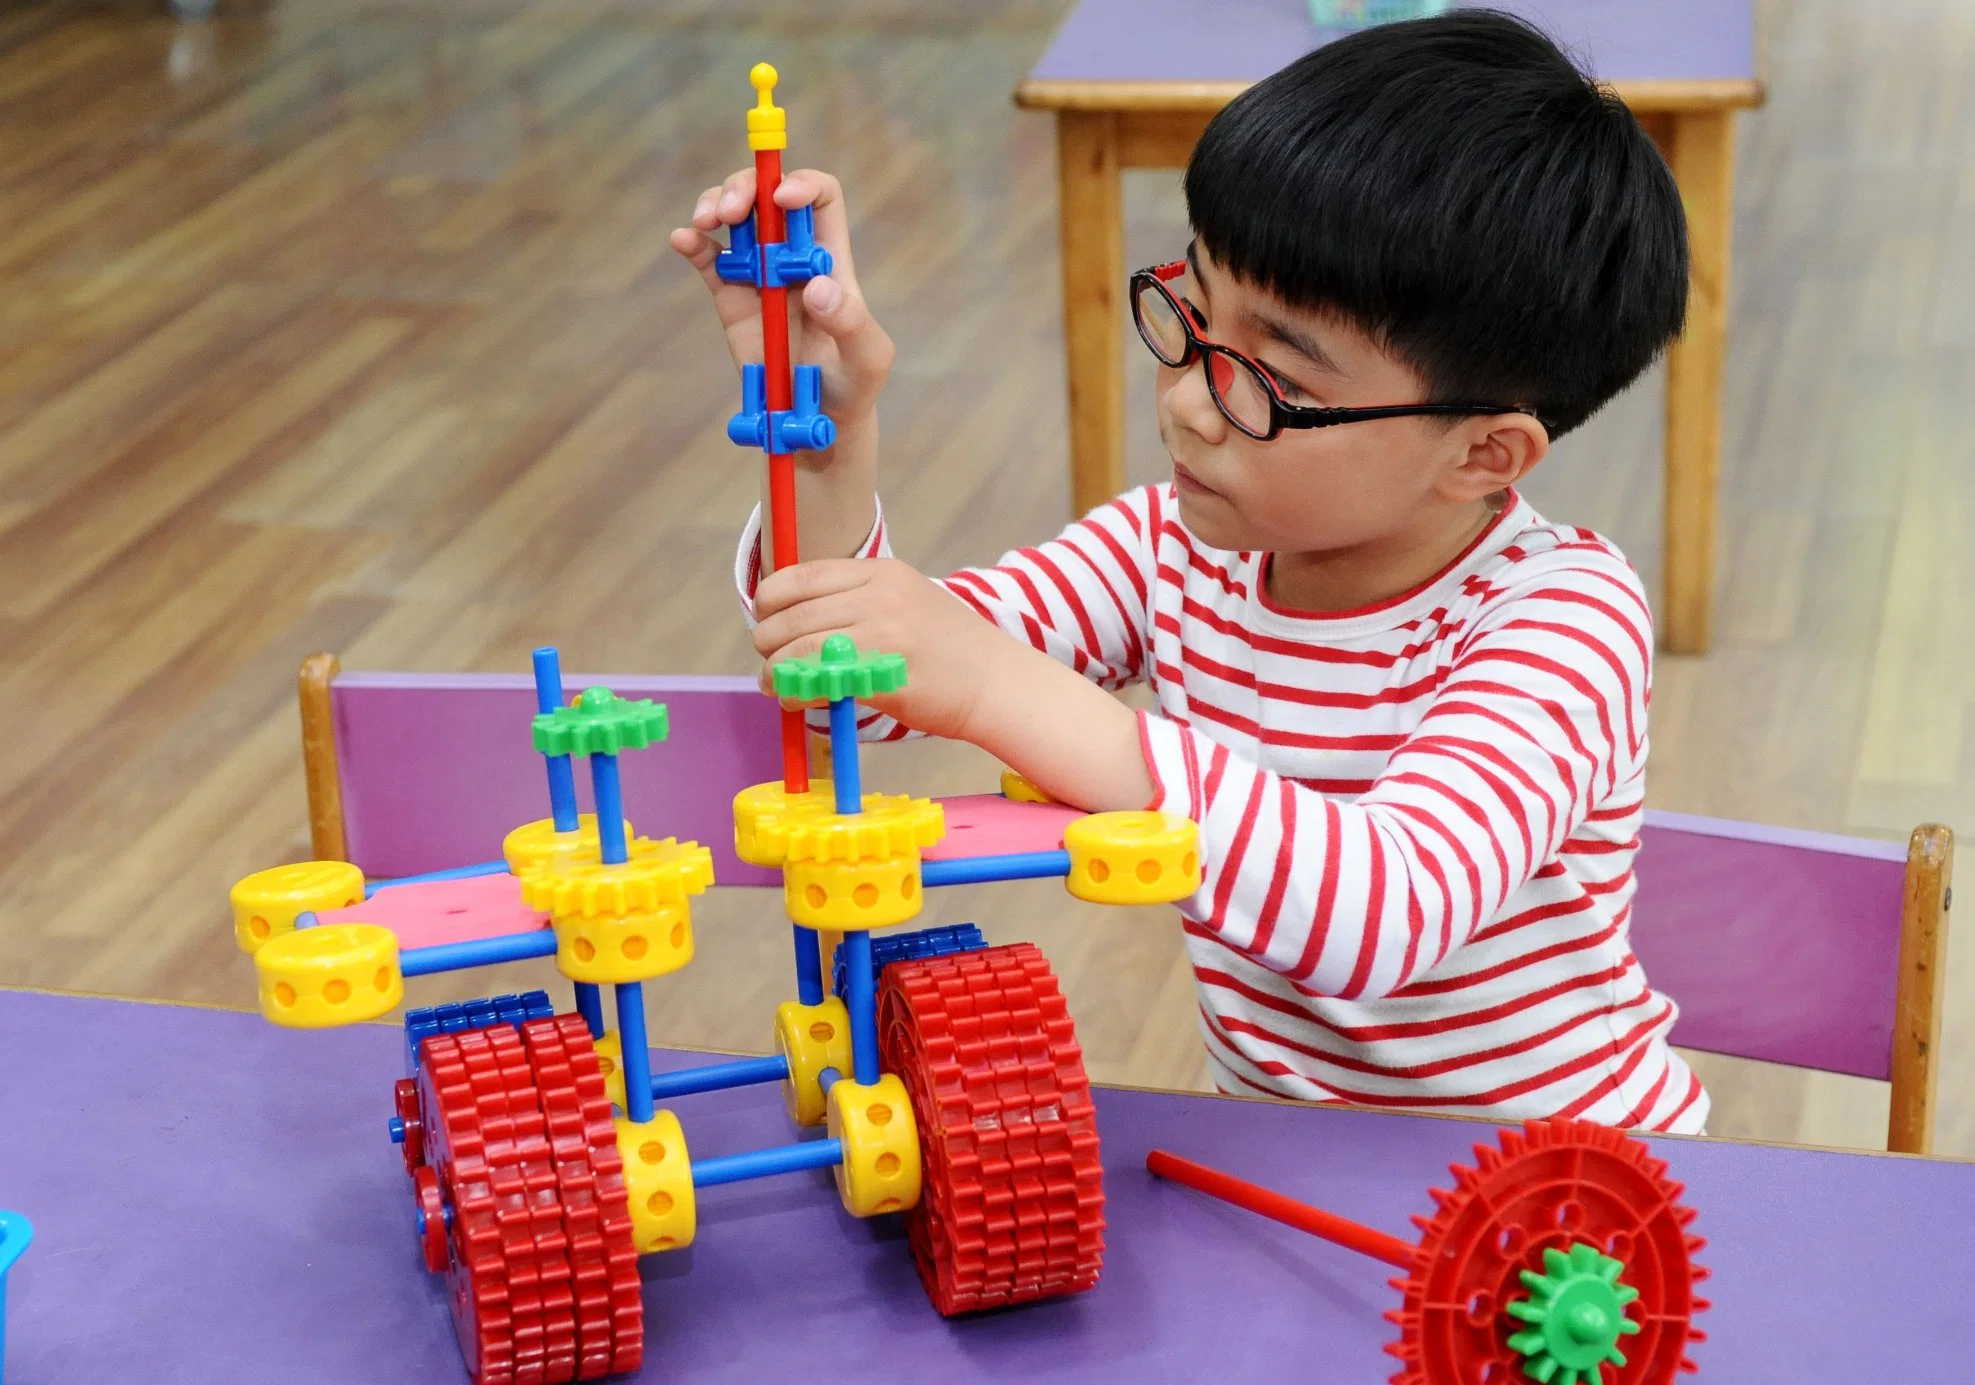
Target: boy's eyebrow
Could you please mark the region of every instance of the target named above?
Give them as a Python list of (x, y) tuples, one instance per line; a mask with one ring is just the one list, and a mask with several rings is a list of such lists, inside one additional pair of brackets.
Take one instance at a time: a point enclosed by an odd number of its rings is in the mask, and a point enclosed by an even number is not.
[[(1250, 324), (1265, 335), (1294, 352), (1316, 369), (1333, 376), (1342, 376), (1344, 372), (1316, 340), (1294, 326), (1269, 315), (1250, 312), (1246, 315)], [(1211, 298), (1198, 258), (1196, 241), (1189, 241), (1185, 257), (1190, 270), (1204, 297)]]

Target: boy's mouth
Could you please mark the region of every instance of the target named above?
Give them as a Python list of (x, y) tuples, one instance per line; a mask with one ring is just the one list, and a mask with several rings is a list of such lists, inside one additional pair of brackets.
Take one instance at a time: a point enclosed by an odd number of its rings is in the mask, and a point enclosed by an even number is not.
[(1173, 463), (1173, 473), (1175, 489), (1183, 493), (1219, 496), (1218, 492), (1201, 482), (1199, 478), (1178, 462)]

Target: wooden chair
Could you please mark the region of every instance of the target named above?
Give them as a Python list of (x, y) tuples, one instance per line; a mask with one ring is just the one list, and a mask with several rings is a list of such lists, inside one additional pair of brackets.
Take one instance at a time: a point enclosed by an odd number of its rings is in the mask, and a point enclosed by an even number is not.
[[(1675, 1041), (1702, 1050), (1891, 1082), (1889, 1149), (1924, 1154), (1931, 1146), (1953, 839), (1944, 826), (1917, 827), (1905, 845), (1649, 811), (1643, 832), (1630, 934), (1654, 984), (1681, 1004)], [(314, 855), (354, 861), (371, 877), (405, 876), (496, 858), (506, 830), (547, 812), (542, 764), (518, 730), (535, 711), (528, 675), (341, 673), (332, 654), (305, 660), (299, 679), (304, 751)], [(740, 787), (780, 777), (777, 709), (747, 678), (642, 676), (603, 679), (621, 694), (659, 697), (672, 707), (673, 736), (662, 753), (628, 758), (623, 778), (627, 817), (650, 833), (690, 837), (711, 846), (722, 884), (779, 885), (778, 873), (744, 865), (733, 856), (729, 800)], [(1047, 850), (1054, 841), (998, 847)], [(571, 690), (597, 680), (571, 675)]]

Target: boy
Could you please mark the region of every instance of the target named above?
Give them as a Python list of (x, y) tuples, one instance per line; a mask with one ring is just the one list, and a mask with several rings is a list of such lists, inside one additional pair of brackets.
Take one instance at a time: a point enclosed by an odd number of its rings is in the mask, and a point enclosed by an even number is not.
[[(1184, 182), (1194, 238), (1183, 259), (1132, 277), (1134, 321), (1158, 364), (1158, 415), (1174, 478), (1112, 501), (1049, 542), (935, 583), (889, 558), (876, 498), (876, 401), (893, 353), (858, 292), (840, 187), (808, 170), (781, 184), (781, 205), (812, 203), (839, 270), (803, 291), (803, 357), (822, 362), (838, 446), (799, 465), (802, 565), (766, 574), (750, 523), (737, 571), (766, 661), (813, 653), (831, 631), (908, 656), (912, 685), (865, 718), (870, 736), (925, 732), (976, 743), (1061, 800), (1094, 810), (1158, 807), (1199, 823), (1205, 883), (1182, 910), (1213, 1074), (1223, 1089), (1510, 1118), (1566, 1114), (1628, 1127), (1698, 1132), (1709, 1107), (1699, 1082), (1666, 1042), (1676, 1007), (1649, 987), (1626, 939), (1646, 753), (1651, 621), (1636, 574), (1598, 534), (1545, 522), (1512, 489), (1549, 447), (1638, 375), (1681, 327), (1687, 279), (1684, 218), (1671, 176), (1633, 117), (1534, 30), (1499, 14), (1468, 12), (1367, 31), (1318, 50), (1246, 92), (1212, 121)], [(671, 243), (707, 276), (737, 359), (759, 358), (756, 296), (713, 276), (714, 231), (745, 218), (754, 188), (747, 172), (706, 193)], [(1145, 681), (1159, 711), (1137, 714), (1105, 690)]]

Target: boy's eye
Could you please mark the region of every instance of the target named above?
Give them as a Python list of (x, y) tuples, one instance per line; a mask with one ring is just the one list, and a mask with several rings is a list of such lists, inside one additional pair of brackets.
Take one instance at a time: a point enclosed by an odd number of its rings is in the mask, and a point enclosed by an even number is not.
[(1263, 366), (1285, 403), (1307, 403), (1314, 402), (1312, 397), (1307, 392), (1272, 368)]

